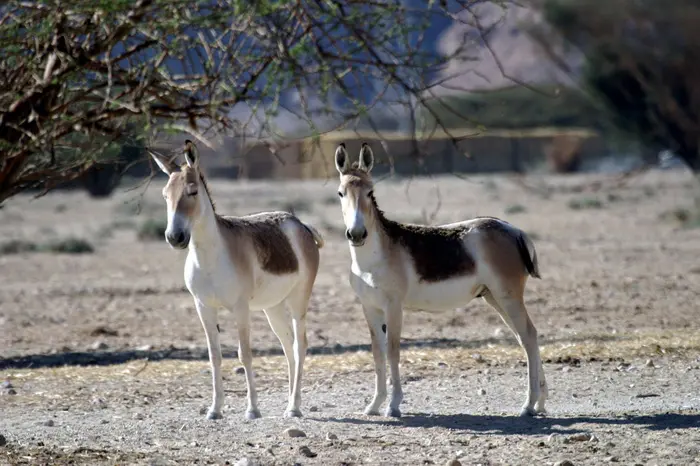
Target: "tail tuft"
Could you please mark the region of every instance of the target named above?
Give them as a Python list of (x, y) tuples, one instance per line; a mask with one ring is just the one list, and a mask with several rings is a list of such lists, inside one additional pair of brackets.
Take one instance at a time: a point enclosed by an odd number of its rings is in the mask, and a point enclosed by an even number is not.
[(311, 233), (316, 244), (318, 248), (319, 249), (323, 248), (325, 242), (321, 234), (313, 227), (309, 225), (302, 222), (302, 225)]
[(538, 261), (536, 251), (534, 245), (527, 235), (522, 231), (516, 238), (517, 247), (522, 260), (529, 275), (535, 278), (541, 278), (538, 265)]

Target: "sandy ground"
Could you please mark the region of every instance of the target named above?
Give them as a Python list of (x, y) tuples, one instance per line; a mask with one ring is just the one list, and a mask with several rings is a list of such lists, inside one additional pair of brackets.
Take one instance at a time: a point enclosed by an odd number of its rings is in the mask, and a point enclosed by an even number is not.
[[(684, 172), (647, 172), (620, 186), (611, 178), (598, 175), (558, 177), (527, 176), (528, 190), (510, 176), (381, 181), (374, 189), (381, 207), (393, 218), (419, 223), (435, 212), (433, 224), (493, 214), (519, 226), (534, 236), (544, 279), (529, 281), (525, 300), (540, 335), (550, 388), (549, 416), (525, 421), (515, 417), (525, 394), (524, 356), (496, 314), (480, 301), (450, 312), (411, 312), (405, 316), (402, 361), (405, 398), (400, 421), (360, 415), (372, 392), (373, 376), (367, 327), (347, 280), (349, 257), (336, 195), (336, 180), (280, 183), (210, 182), (218, 210), (226, 215), (293, 207), (298, 215), (321, 230), (327, 241), (309, 312), (309, 341), (302, 420), (281, 419), (287, 387), (279, 345), (261, 312), (254, 315), (253, 338), (263, 420), (243, 421), (245, 387), (243, 377), (235, 373), (236, 328), (229, 313), (220, 315), (225, 356), (227, 403), (222, 421), (207, 421), (200, 413), (211, 395), (204, 337), (182, 277), (184, 253), (170, 249), (163, 240), (139, 241), (136, 231), (144, 221), (165, 217), (160, 178), (145, 190), (121, 191), (111, 199), (96, 201), (77, 191), (54, 193), (36, 200), (21, 195), (0, 208), (0, 243), (19, 238), (40, 244), (72, 236), (90, 240), (96, 252), (82, 255), (36, 253), (0, 255), (0, 383), (0, 436), (1, 464), (226, 464), (248, 458), (251, 464), (441, 464), (458, 457), (463, 464), (552, 464), (569, 459), (573, 464), (690, 464), (700, 461), (700, 334), (696, 306), (700, 281), (700, 229), (682, 228), (673, 212), (691, 206), (692, 177)], [(291, 425), (301, 428), (308, 437), (289, 439), (282, 431)]]

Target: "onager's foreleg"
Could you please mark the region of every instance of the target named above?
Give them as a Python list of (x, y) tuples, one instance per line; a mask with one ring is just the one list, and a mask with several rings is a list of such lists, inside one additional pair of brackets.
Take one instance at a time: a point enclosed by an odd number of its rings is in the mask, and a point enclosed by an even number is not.
[(381, 309), (368, 307), (363, 305), (364, 314), (370, 331), (372, 352), (375, 366), (375, 392), (371, 403), (365, 408), (364, 413), (368, 415), (379, 415), (379, 407), (383, 404), (387, 397), (386, 376), (386, 328), (384, 313)]
[(260, 418), (261, 416), (258, 406), (258, 402), (252, 367), (252, 352), (250, 344), (250, 312), (247, 302), (240, 302), (234, 310), (237, 320), (239, 339), (239, 345), (238, 354), (240, 362), (244, 365), (247, 388), (247, 403), (246, 418), (250, 420)]
[(545, 412), (545, 403), (548, 392), (539, 348), (537, 340), (537, 331), (528, 314), (522, 298), (518, 298), (503, 296), (495, 297), (488, 291), (483, 295), (487, 302), (498, 311), (504, 321), (514, 333), (519, 343), (524, 349), (526, 353), (528, 372), (528, 391), (526, 400), (521, 410), (520, 416), (528, 416)]
[(222, 419), (221, 409), (223, 404), (224, 395), (221, 368), (222, 357), (219, 339), (219, 332), (217, 326), (217, 311), (204, 305), (199, 300), (195, 299), (195, 305), (207, 339), (208, 352), (212, 376), (213, 391), (212, 404), (208, 411), (207, 416), (208, 419)]
[(386, 313), (387, 323), (387, 336), (388, 356), (391, 375), (392, 389), (392, 393), (389, 405), (385, 411), (386, 416), (395, 417), (400, 417), (401, 413), (399, 407), (403, 399), (403, 395), (400, 378), (399, 364), (400, 360), (400, 341), (403, 315), (401, 303), (391, 303), (388, 308)]

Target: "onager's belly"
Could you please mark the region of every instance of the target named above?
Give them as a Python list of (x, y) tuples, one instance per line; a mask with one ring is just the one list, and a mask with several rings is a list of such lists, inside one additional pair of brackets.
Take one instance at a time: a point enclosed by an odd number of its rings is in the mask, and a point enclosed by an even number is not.
[(260, 310), (269, 308), (278, 304), (286, 298), (299, 281), (300, 277), (299, 272), (281, 275), (275, 275), (260, 271), (257, 276), (253, 288), (253, 293), (249, 305), (250, 310)]
[(478, 292), (477, 286), (477, 282), (474, 277), (461, 277), (433, 283), (419, 282), (412, 283), (409, 287), (404, 303), (404, 307), (411, 309), (432, 310), (436, 311), (449, 310), (464, 306), (475, 297), (475, 292)]

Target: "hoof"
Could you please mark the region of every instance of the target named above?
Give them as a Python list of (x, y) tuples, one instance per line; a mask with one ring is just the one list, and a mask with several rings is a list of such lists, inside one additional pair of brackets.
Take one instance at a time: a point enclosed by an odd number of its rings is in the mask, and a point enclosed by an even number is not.
[(520, 417), (524, 417), (524, 418), (528, 417), (532, 417), (536, 416), (536, 412), (533, 408), (529, 407), (523, 407), (521, 411), (520, 412)]
[(284, 416), (286, 418), (298, 418), (302, 417), (302, 413), (300, 409), (289, 409), (285, 411)]
[(388, 407), (385, 413), (386, 417), (400, 418), (401, 416), (401, 412), (399, 408), (394, 408)]
[(547, 411), (544, 405), (545, 404), (537, 404), (535, 408), (535, 412), (539, 415), (543, 415), (547, 414)]
[(206, 416), (207, 419), (211, 420), (215, 420), (222, 419), (223, 417), (221, 413), (210, 410), (209, 410)]
[(262, 417), (260, 412), (258, 409), (254, 409), (250, 410), (251, 409), (247, 410), (245, 414), (245, 418), (249, 420), (254, 420)]
[(369, 406), (365, 408), (364, 413), (365, 415), (372, 416), (377, 416), (379, 415), (379, 411), (378, 409), (371, 406)]

